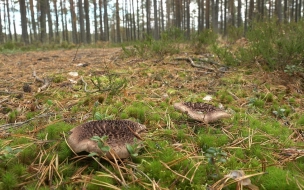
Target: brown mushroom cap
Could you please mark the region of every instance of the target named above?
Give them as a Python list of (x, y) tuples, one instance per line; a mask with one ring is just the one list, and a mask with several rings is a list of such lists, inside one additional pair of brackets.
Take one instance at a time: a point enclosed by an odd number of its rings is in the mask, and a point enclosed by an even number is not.
[[(129, 157), (129, 153), (126, 147), (126, 144), (134, 144), (134, 139), (137, 139), (137, 143), (141, 141), (139, 134), (145, 130), (146, 126), (132, 121), (126, 120), (104, 120), (100, 121), (92, 121), (81, 125), (74, 128), (70, 131), (71, 133), (67, 140), (68, 143), (72, 150), (76, 153), (84, 151), (89, 152), (95, 152), (102, 156), (103, 153), (98, 146), (96, 141), (90, 140), (94, 136), (100, 136), (98, 137), (107, 136), (106, 142), (110, 147), (110, 151), (114, 151), (116, 156), (120, 158), (125, 158)], [(112, 160), (113, 158), (109, 152), (105, 155)]]
[(231, 115), (220, 109), (210, 104), (204, 103), (196, 103), (187, 102), (183, 103), (176, 103), (174, 104), (174, 108), (182, 112), (183, 113), (185, 113), (190, 117), (195, 120), (197, 120), (206, 123), (211, 123), (223, 118), (229, 118), (232, 116)]

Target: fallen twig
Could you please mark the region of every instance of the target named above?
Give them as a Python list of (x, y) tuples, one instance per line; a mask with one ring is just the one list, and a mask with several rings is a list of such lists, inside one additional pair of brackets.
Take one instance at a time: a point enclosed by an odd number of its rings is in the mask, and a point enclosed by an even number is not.
[(201, 68), (212, 71), (217, 71), (215, 69), (206, 67), (205, 66), (194, 63), (195, 62), (191, 59), (193, 58), (187, 57), (188, 58), (179, 57), (178, 58), (174, 58), (174, 60), (184, 60), (189, 61), (192, 66), (195, 67)]
[(34, 74), (32, 74), (36, 81), (38, 81), (44, 84), (39, 88), (38, 87), (38, 92), (40, 92), (46, 89), (50, 84), (50, 82), (48, 78), (42, 78), (44, 79), (39, 78), (36, 74), (36, 72), (34, 69), (33, 73)]

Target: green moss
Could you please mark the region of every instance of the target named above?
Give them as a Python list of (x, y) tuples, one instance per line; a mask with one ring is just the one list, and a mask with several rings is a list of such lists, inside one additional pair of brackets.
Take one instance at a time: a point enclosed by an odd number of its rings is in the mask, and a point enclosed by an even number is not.
[(2, 188), (6, 190), (10, 190), (15, 188), (17, 186), (18, 182), (17, 177), (14, 173), (10, 172), (4, 172), (6, 173), (2, 173), (1, 178), (0, 182), (1, 180), (2, 182)]
[(289, 180), (287, 184), (286, 179), (288, 175), (290, 179), (292, 179), (293, 174), (291, 171), (285, 170), (284, 169), (277, 166), (273, 166), (266, 169), (266, 171), (269, 173), (259, 177), (257, 177), (251, 178), (252, 182), (252, 184), (261, 184), (259, 185), (266, 189), (278, 189), (291, 190), (298, 189), (297, 185), (294, 180), (290, 180)]
[(303, 115), (298, 119), (297, 124), (301, 126), (304, 126), (304, 115)]

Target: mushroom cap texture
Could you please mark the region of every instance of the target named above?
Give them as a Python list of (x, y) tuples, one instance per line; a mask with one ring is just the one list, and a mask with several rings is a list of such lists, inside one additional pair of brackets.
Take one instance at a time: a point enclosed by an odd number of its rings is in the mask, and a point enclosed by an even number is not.
[(205, 123), (211, 123), (223, 118), (229, 118), (232, 116), (231, 115), (220, 109), (210, 104), (204, 103), (199, 103), (185, 102), (183, 103), (176, 103), (174, 104), (174, 108), (186, 114), (193, 119), (204, 122)]
[[(146, 126), (132, 121), (126, 120), (103, 120), (99, 121), (94, 121), (88, 122), (74, 128), (70, 131), (70, 135), (67, 140), (68, 143), (72, 150), (77, 153), (84, 151), (89, 152), (95, 152), (102, 156), (103, 153), (98, 146), (96, 141), (90, 140), (94, 136), (100, 136), (98, 137), (107, 136), (106, 142), (110, 147), (110, 151), (114, 151), (116, 156), (120, 158), (125, 158), (129, 157), (129, 153), (126, 147), (126, 144), (134, 144), (134, 140), (136, 137), (137, 141), (135, 142), (140, 142), (139, 135), (142, 132), (146, 129)], [(105, 154), (108, 158), (113, 159), (113, 158), (109, 152)]]

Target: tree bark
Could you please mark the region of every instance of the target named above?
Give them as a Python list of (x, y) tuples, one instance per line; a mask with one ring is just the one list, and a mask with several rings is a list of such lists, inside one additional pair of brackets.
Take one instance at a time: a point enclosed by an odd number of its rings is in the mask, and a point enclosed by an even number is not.
[(40, 40), (42, 43), (46, 43), (46, 17), (47, 3), (46, 1), (48, 0), (40, 0), (40, 9), (41, 13), (40, 18), (40, 28), (41, 36)]
[(105, 41), (109, 41), (109, 29), (108, 20), (107, 5), (107, 0), (104, 0), (104, 25)]
[(70, 11), (71, 15), (72, 29), (72, 39), (73, 43), (78, 44), (79, 40), (78, 42), (77, 32), (77, 28), (76, 23), (77, 18), (75, 12), (74, 4), (73, 0), (68, 1), (70, 2)]
[(39, 39), (37, 37), (36, 22), (34, 10), (33, 0), (29, 0), (30, 5), (31, 19), (32, 23), (31, 21), (33, 33), (34, 34), (34, 38), (35, 40)]
[(89, 2), (88, 0), (84, 0), (84, 8), (85, 12), (86, 28), (86, 43), (90, 44), (91, 43), (90, 22), (90, 18), (89, 13), (90, 15), (89, 8)]
[[(9, 4), (8, 0), (6, 0), (7, 15), (8, 25), (9, 39), (11, 42), (12, 40), (11, 25), (10, 16)], [(24, 7), (25, 5), (25, 0), (24, 2)], [(24, 8), (25, 10), (25, 7)]]
[(119, 9), (119, 0), (116, 0), (116, 35), (117, 39), (116, 37), (117, 41), (115, 42), (120, 43), (121, 43), (120, 24)]
[(78, 0), (79, 19), (78, 17), (79, 21), (80, 29), (80, 42), (82, 43), (86, 43), (86, 37), (85, 33), (84, 20), (83, 5), (83, 4), (82, 0)]
[(155, 40), (159, 40), (159, 33), (158, 22), (157, 7), (157, 1), (155, 0), (153, 0), (154, 12), (154, 38)]
[(57, 43), (60, 42), (59, 31), (59, 19), (57, 7), (57, 0), (53, 0), (55, 15), (55, 40)]
[(53, 35), (54, 37), (53, 32), (53, 26), (51, 13), (49, 0), (47, 0), (46, 3), (47, 9), (46, 13), (47, 13), (48, 24), (49, 36), (49, 42), (52, 42), (54, 40)]

